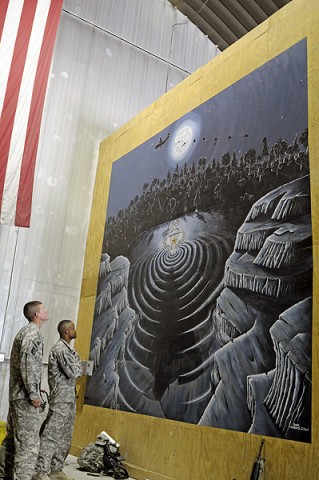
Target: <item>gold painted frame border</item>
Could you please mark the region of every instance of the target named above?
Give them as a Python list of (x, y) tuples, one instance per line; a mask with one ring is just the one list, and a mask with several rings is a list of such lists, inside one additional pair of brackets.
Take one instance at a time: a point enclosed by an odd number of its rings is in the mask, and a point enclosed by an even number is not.
[[(101, 143), (84, 266), (80, 306), (77, 328), (78, 332), (77, 349), (83, 359), (88, 357), (96, 291), (112, 163), (150, 138), (181, 117), (307, 36), (308, 62), (308, 112), (313, 241), (313, 263), (314, 267), (313, 290), (313, 331), (312, 444), (270, 438), (266, 438), (265, 451), (267, 480), (284, 479), (299, 480), (319, 477), (319, 435), (318, 362), (318, 279), (319, 232), (318, 199), (319, 163), (316, 159), (319, 154), (319, 97), (317, 93), (319, 86), (319, 5), (317, 0), (294, 0), (289, 4), (206, 65), (197, 71)], [(78, 410), (73, 441), (73, 452), (77, 453), (103, 429), (119, 442), (123, 453), (128, 452), (127, 464), (131, 475), (137, 478), (168, 479), (179, 480), (209, 478), (221, 480), (230, 478), (243, 479), (249, 477), (260, 439), (257, 435), (197, 426), (145, 416), (83, 405), (85, 379), (81, 379), (79, 386)], [(202, 457), (198, 462), (189, 460)]]

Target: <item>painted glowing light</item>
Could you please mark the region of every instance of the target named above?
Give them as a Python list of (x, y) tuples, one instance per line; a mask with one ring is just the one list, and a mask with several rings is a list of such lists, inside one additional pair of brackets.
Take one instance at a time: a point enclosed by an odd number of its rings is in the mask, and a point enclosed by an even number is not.
[(163, 237), (163, 247), (173, 252), (179, 247), (179, 245), (183, 243), (185, 239), (185, 233), (180, 227), (178, 220), (175, 220), (170, 223), (167, 230), (164, 232)]
[(179, 162), (183, 160), (187, 160), (190, 153), (194, 150), (195, 144), (199, 136), (200, 132), (200, 119), (194, 115), (186, 119), (180, 124), (177, 127), (171, 138), (170, 143), (170, 156), (175, 162)]

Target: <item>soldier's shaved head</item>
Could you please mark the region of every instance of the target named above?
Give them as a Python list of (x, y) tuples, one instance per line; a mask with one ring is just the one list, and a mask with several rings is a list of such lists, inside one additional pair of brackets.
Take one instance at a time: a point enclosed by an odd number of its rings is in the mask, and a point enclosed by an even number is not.
[(27, 303), (26, 303), (23, 309), (23, 313), (26, 318), (30, 321), (33, 319), (35, 314), (40, 310), (40, 306), (42, 305), (42, 302), (38, 301), (31, 301)]
[(60, 336), (61, 337), (63, 337), (65, 333), (65, 332), (73, 323), (73, 321), (69, 320), (66, 319), (59, 322), (57, 329)]

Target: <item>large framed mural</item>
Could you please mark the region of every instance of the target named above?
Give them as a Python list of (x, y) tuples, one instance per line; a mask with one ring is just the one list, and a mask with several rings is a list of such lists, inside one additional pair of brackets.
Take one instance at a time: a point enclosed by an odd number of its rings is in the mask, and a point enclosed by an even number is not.
[(311, 358), (312, 336), (312, 241), (309, 170), (308, 131), (307, 42), (305, 38), (188, 113), (113, 163), (112, 169), (89, 358), (94, 362), (93, 375), (87, 381), (84, 400), (87, 404), (201, 425), (307, 442), (311, 442)]

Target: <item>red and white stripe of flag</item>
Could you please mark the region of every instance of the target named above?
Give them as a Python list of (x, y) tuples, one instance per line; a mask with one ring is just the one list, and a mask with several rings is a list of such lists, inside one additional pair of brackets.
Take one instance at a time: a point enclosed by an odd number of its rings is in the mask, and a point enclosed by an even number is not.
[(31, 208), (35, 166), (42, 114), (54, 44), (62, 7), (63, 0), (0, 0), (0, 182), (0, 223), (26, 227), (30, 225)]

